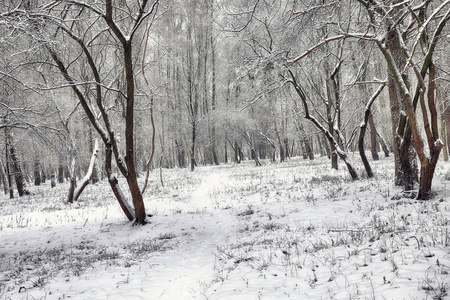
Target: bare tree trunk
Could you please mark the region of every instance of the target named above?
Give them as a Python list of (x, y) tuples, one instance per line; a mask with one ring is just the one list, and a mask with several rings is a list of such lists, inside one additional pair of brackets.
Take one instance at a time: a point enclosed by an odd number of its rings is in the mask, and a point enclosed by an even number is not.
[(305, 147), (307, 155), (309, 159), (310, 160), (314, 160), (314, 153), (312, 148), (311, 145), (309, 138), (305, 136), (303, 139), (303, 140)]
[(234, 152), (234, 162), (237, 163), (241, 163), (241, 158), (240, 154), (241, 152), (238, 144), (237, 141), (234, 141), (234, 148), (233, 146)]
[[(92, 184), (95, 184), (100, 181), (100, 171), (97, 160), (95, 160), (92, 172), (91, 181)], [(90, 143), (89, 141), (90, 148), (90, 152), (93, 153), (96, 146), (95, 144), (99, 142), (93, 137), (93, 130), (91, 125), (89, 125), (89, 135)]]
[(196, 135), (196, 125), (194, 120), (194, 124), (192, 124), (191, 138), (191, 142), (190, 159), (190, 170), (193, 171), (194, 171), (196, 163), (195, 159)]
[(8, 155), (9, 165), (10, 171), (14, 176), (19, 196), (28, 195), (30, 194), (26, 187), (25, 177), (24, 176), (16, 150), (13, 140), (11, 128), (7, 126), (5, 127), (6, 145)]
[(288, 138), (286, 138), (283, 140), (284, 144), (285, 154), (285, 158), (290, 158), (289, 146), (288, 142)]
[(69, 192), (67, 198), (67, 202), (69, 203), (73, 203), (74, 193), (76, 186), (76, 176), (75, 171), (76, 163), (75, 154), (72, 159), (71, 166), (70, 164), (69, 171), (69, 183), (70, 181)]
[(373, 114), (370, 114), (368, 121), (368, 123), (370, 127), (370, 146), (372, 157), (372, 159), (376, 161), (379, 160), (378, 149), (377, 135), (376, 130)]
[(94, 149), (93, 149), (91, 158), (89, 166), (87, 171), (84, 177), (80, 182), (78, 187), (74, 190), (73, 195), (73, 201), (77, 201), (87, 185), (89, 184), (92, 179), (92, 174), (95, 168), (95, 164), (98, 154), (99, 149), (98, 148), (98, 142), (99, 141), (95, 140)]
[(5, 167), (3, 163), (3, 160), (0, 160), (0, 172), (3, 186), (4, 190), (4, 194), (7, 195), (9, 190), (9, 186), (8, 182), (7, 173), (5, 170)]
[[(295, 118), (294, 121), (295, 126), (297, 131), (300, 142), (301, 148), (302, 148), (303, 158), (305, 159), (309, 158), (310, 160), (314, 160), (314, 155), (309, 138), (307, 136), (304, 128), (300, 122)], [(295, 103), (295, 112), (299, 113), (298, 108)]]
[(42, 166), (41, 165), (41, 170), (40, 174), (41, 178), (41, 183), (45, 183), (47, 179), (45, 168)]
[(445, 116), (447, 107), (445, 106), (449, 104), (447, 99), (449, 91), (446, 91), (445, 88), (440, 85), (436, 86), (437, 96), (440, 108), (438, 112), (439, 113), (440, 131), (440, 136), (442, 137), (443, 147), (442, 152), (443, 150), (444, 161), (449, 161), (448, 141), (446, 137), (449, 130), (448, 126), (446, 125), (446, 121)]
[(150, 157), (146, 165), (146, 174), (145, 181), (144, 185), (142, 189), (142, 194), (144, 194), (147, 187), (148, 183), (149, 174), (151, 169), (151, 165), (153, 161), (155, 150), (155, 138), (156, 132), (154, 119), (153, 110), (153, 106), (154, 102), (153, 100), (153, 96), (151, 96), (151, 98), (150, 105), (151, 103), (150, 112), (150, 119), (152, 128), (152, 132), (151, 147)]
[(39, 160), (36, 158), (35, 157), (34, 166), (34, 184), (35, 186), (39, 186), (41, 183), (41, 173)]
[(381, 145), (383, 151), (385, 155), (385, 157), (389, 157), (390, 155), (390, 151), (388, 146), (384, 138), (380, 135), (378, 131), (376, 131), (376, 133), (378, 141)]
[(364, 143), (364, 139), (368, 121), (370, 119), (371, 113), (371, 107), (374, 102), (383, 89), (385, 85), (384, 83), (371, 97), (367, 103), (365, 108), (365, 112), (363, 121), (360, 128), (360, 133), (358, 141), (358, 149), (365, 168), (367, 174), (369, 178), (373, 177), (373, 172), (369, 162), (365, 154)]
[(56, 186), (56, 181), (55, 174), (51, 174), (50, 176), (51, 180), (51, 188), (57, 187)]
[[(436, 71), (432, 61), (433, 48), (429, 49), (421, 71), (414, 67), (419, 83), (413, 99), (407, 85), (394, 60), (392, 54), (379, 40), (377, 45), (384, 55), (396, 84), (398, 91), (402, 98), (403, 103), (405, 107), (408, 121), (404, 136), (404, 142), (408, 135), (412, 137), (414, 144), (414, 149), (420, 161), (421, 167), (421, 174), (417, 199), (427, 199), (429, 196), (433, 174), (443, 145), (439, 138), (438, 124), (437, 119), (437, 110), (435, 100), (435, 91), (436, 93), (435, 81)], [(423, 121), (423, 125), (427, 140), (429, 155), (425, 150), (425, 144), (419, 131), (417, 119), (415, 111), (416, 97), (420, 103)], [(450, 18), (450, 9), (440, 23), (439, 29), (442, 30), (443, 26)], [(423, 79), (428, 71), (429, 73), (428, 88)], [(437, 43), (439, 35), (435, 33), (433, 37), (433, 43)], [(425, 90), (427, 92), (428, 106), (425, 102)]]
[[(405, 110), (404, 101), (402, 101), (400, 93), (398, 89), (396, 75), (389, 64), (395, 64), (399, 68), (404, 68), (407, 62), (402, 48), (400, 39), (393, 28), (392, 31), (387, 36), (386, 47), (392, 54), (392, 62), (388, 62), (388, 84), (391, 116), (392, 122), (393, 144), (393, 148), (395, 167), (395, 185), (403, 186), (406, 190), (410, 190), (414, 188), (414, 183), (417, 176), (416, 170), (412, 164), (415, 160), (415, 156), (412, 150), (410, 135), (405, 135), (406, 123), (405, 117), (400, 112)], [(401, 74), (403, 80), (407, 85), (409, 81), (405, 74)], [(395, 2), (401, 2), (396, 0)]]
[(133, 202), (135, 222), (138, 224), (145, 224), (147, 215), (146, 214), (142, 194), (137, 181), (137, 176), (135, 162), (134, 135), (134, 98), (135, 94), (133, 62), (132, 57), (132, 49), (130, 40), (123, 43), (124, 53), (124, 62), (127, 90), (126, 124), (125, 130), (126, 148), (125, 162), (127, 167), (128, 173), (126, 177)]
[(64, 183), (64, 166), (62, 162), (62, 159), (60, 159), (58, 169), (58, 183)]
[[(327, 100), (326, 107), (328, 131), (336, 140), (334, 123), (336, 117), (337, 128), (339, 131), (341, 122), (340, 117), (340, 98), (339, 73), (341, 62), (338, 62), (331, 74), (329, 69), (328, 60), (325, 63), (325, 70), (327, 77), (330, 75), (326, 82), (326, 93), (328, 101)], [(338, 170), (338, 157), (336, 145), (334, 142), (330, 141), (326, 135), (325, 136), (328, 141), (330, 149), (331, 161), (331, 165), (332, 169)], [(334, 102), (335, 115), (333, 118), (332, 112), (332, 108)], [(337, 140), (338, 144), (339, 146), (339, 140)]]
[[(211, 32), (211, 48), (212, 78), (212, 82), (211, 109), (213, 113), (216, 109), (216, 53), (213, 35)], [(214, 120), (211, 125), (211, 150), (213, 158), (213, 161), (215, 165), (219, 165), (219, 159), (217, 154), (216, 139), (216, 128)], [(212, 17), (211, 19), (211, 31), (213, 26)], [(211, 7), (211, 14), (213, 17), (213, 11)]]
[[(321, 143), (321, 146), (327, 157), (330, 159), (332, 158), (332, 154), (329, 143), (327, 139), (323, 133), (321, 135), (320, 133), (320, 138), (319, 143)], [(333, 169), (336, 169), (337, 167), (333, 168), (333, 166), (332, 167)], [(333, 164), (333, 162), (332, 161), (332, 166)]]
[(106, 144), (105, 169), (109, 184), (115, 196), (119, 203), (119, 204), (129, 221), (136, 219), (134, 214), (133, 209), (128, 203), (125, 196), (122, 192), (118, 184), (118, 181), (116, 177), (112, 172), (111, 161), (112, 163), (112, 149), (110, 144)]

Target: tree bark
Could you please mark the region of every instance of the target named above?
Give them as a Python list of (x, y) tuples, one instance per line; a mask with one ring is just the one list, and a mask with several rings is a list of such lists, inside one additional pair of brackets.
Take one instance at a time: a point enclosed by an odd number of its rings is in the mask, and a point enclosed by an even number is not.
[(376, 130), (373, 114), (370, 114), (369, 118), (368, 119), (368, 123), (370, 127), (370, 146), (372, 157), (372, 159), (376, 161), (379, 160), (378, 150), (378, 146)]
[(64, 166), (61, 160), (61, 158), (58, 166), (58, 183), (64, 183)]
[(50, 176), (51, 180), (51, 188), (57, 187), (56, 186), (56, 181), (55, 174), (51, 174)]
[(3, 184), (4, 194), (7, 195), (9, 190), (8, 178), (7, 173), (5, 169), (5, 167), (3, 163), (3, 160), (0, 160), (0, 168), (2, 184)]
[(384, 83), (371, 97), (367, 103), (365, 108), (365, 112), (363, 121), (360, 127), (360, 133), (358, 141), (358, 149), (365, 168), (367, 174), (369, 178), (372, 178), (374, 175), (365, 153), (364, 143), (364, 139), (368, 121), (369, 121), (371, 115), (371, 107), (376, 99), (382, 91), (385, 85)]
[[(14, 176), (16, 185), (18, 192), (19, 196), (28, 195), (30, 194), (27, 189), (25, 179), (16, 150), (13, 140), (11, 128), (7, 126), (5, 127), (6, 147), (8, 156), (9, 170)], [(11, 184), (10, 187), (11, 190)]]
[(92, 180), (92, 175), (95, 169), (95, 167), (99, 149), (98, 148), (98, 142), (99, 141), (95, 140), (94, 147), (88, 169), (84, 177), (79, 183), (79, 184), (74, 191), (73, 196), (73, 201), (77, 201), (80, 196), (86, 187)]
[(41, 183), (41, 173), (39, 160), (36, 158), (34, 162), (34, 173), (33, 171), (34, 177), (34, 184), (35, 186), (39, 186)]
[(76, 173), (75, 175), (76, 160), (73, 156), (71, 164), (69, 168), (69, 183), (70, 181), (69, 192), (67, 198), (67, 202), (69, 203), (73, 203), (74, 197), (74, 193), (76, 186)]
[(383, 151), (385, 155), (385, 157), (389, 157), (390, 155), (390, 151), (388, 146), (384, 138), (380, 135), (378, 131), (376, 131), (376, 133), (378, 141), (381, 145)]

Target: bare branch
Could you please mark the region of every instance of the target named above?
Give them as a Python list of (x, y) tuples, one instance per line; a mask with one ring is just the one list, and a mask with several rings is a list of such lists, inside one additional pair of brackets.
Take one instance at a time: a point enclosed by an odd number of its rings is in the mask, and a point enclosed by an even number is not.
[(304, 11), (301, 11), (293, 12), (293, 15), (303, 15), (309, 13), (314, 12), (317, 10), (330, 7), (338, 4), (342, 1), (340, 0), (339, 0), (332, 2), (332, 3), (315, 6), (311, 7)]

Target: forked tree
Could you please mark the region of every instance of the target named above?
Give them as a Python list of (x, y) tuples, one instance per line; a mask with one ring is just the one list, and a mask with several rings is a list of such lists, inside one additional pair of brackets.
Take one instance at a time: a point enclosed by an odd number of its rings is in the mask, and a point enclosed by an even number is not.
[[(143, 23), (156, 13), (159, 0), (150, 3), (146, 0), (122, 3), (117, 3), (111, 0), (101, 1), (88, 1), (67, 0), (65, 1), (50, 1), (31, 7), (20, 1), (10, 7), (7, 12), (0, 14), (1, 18), (15, 30), (19, 29), (31, 39), (38, 42), (49, 54), (59, 72), (75, 94), (87, 117), (101, 138), (105, 147), (105, 168), (110, 186), (122, 209), (129, 220), (139, 224), (145, 224), (147, 216), (141, 191), (138, 185), (137, 176), (135, 142), (135, 102), (136, 98), (135, 57), (138, 52), (133, 47), (142, 45), (135, 40), (137, 35), (142, 34), (141, 28)], [(114, 114), (108, 107), (112, 100), (121, 103), (122, 113), (124, 121), (124, 144), (120, 144), (120, 140), (117, 135), (121, 127), (114, 128)], [(133, 206), (129, 204), (113, 171), (112, 163), (113, 157), (119, 171), (126, 180), (132, 200)], [(89, 80), (77, 78), (76, 65), (83, 63), (89, 67)], [(60, 45), (60, 40), (73, 41), (68, 45), (76, 47), (67, 52), (67, 48)], [(82, 86), (90, 87), (88, 94), (84, 93)], [(123, 82), (114, 87), (119, 78), (123, 78)], [(77, 53), (71, 56), (75, 48)], [(120, 152), (125, 150), (125, 156)]]
[[(408, 152), (410, 141), (420, 161), (420, 177), (417, 199), (427, 199), (430, 195), (432, 182), (435, 170), (443, 144), (439, 137), (436, 95), (436, 67), (434, 63), (434, 54), (442, 33), (450, 18), (450, 1), (421, 1), (415, 6), (410, 2), (404, 2), (395, 0), (381, 3), (373, 0), (358, 0), (366, 10), (369, 21), (367, 27), (372, 37), (385, 59), (389, 75), (390, 89), (390, 97), (399, 97), (400, 108), (406, 113), (399, 114), (393, 121), (395, 137), (398, 149), (396, 155), (404, 173), (412, 169)], [(426, 143), (423, 138), (419, 126), (419, 115), (416, 109), (420, 104)], [(414, 87), (408, 79), (408, 71), (414, 74), (417, 83)], [(382, 27), (385, 31), (379, 31)]]

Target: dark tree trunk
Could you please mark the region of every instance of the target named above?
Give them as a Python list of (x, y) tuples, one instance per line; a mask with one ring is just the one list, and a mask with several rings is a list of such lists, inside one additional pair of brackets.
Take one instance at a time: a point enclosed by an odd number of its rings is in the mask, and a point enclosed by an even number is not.
[(74, 194), (76, 186), (75, 162), (75, 158), (73, 158), (72, 161), (69, 171), (70, 175), (69, 176), (69, 184), (70, 182), (69, 188), (69, 192), (67, 198), (67, 202), (69, 203), (73, 203), (74, 198)]
[(11, 129), (10, 127), (5, 127), (6, 145), (8, 155), (9, 165), (9, 171), (14, 175), (15, 181), (19, 196), (28, 195), (30, 194), (26, 187), (25, 177), (21, 167), (20, 163), (13, 140)]
[(38, 159), (35, 159), (34, 164), (34, 184), (35, 186), (39, 186), (41, 183), (41, 175), (40, 164)]
[(256, 152), (252, 147), (251, 150), (251, 155), (252, 157), (255, 161), (256, 166), (261, 166), (261, 164), (258, 158), (258, 156)]
[(305, 137), (303, 139), (306, 152), (307, 155), (310, 160), (314, 160), (314, 153), (312, 148), (311, 145), (309, 138)]
[(184, 148), (176, 139), (175, 141), (176, 151), (178, 167), (180, 168), (184, 168), (186, 167), (185, 152)]
[(241, 163), (241, 158), (240, 154), (241, 152), (238, 144), (236, 140), (234, 143), (234, 162), (237, 163)]
[(136, 154), (134, 146), (134, 120), (135, 122), (134, 113), (134, 97), (135, 95), (134, 76), (131, 41), (128, 41), (123, 44), (124, 52), (124, 61), (125, 73), (127, 88), (126, 86), (127, 94), (126, 119), (125, 133), (126, 147), (125, 163), (127, 167), (128, 173), (126, 177), (133, 203), (135, 216), (135, 222), (138, 224), (145, 224), (147, 217), (143, 200), (142, 194), (137, 181), (137, 176), (135, 162), (135, 158)]
[(105, 169), (109, 184), (115, 196), (119, 203), (119, 204), (129, 221), (132, 221), (135, 217), (133, 210), (133, 208), (129, 205), (127, 201), (125, 201), (125, 196), (122, 192), (118, 184), (118, 181), (116, 177), (112, 172), (111, 161), (112, 163), (112, 149), (111, 144), (106, 144), (105, 157)]
[[(360, 155), (366, 170), (366, 172), (369, 178), (373, 177), (373, 172), (367, 158), (365, 154), (364, 143), (365, 134), (367, 127), (368, 122), (370, 122), (370, 118), (372, 115), (371, 111), (371, 107), (376, 99), (385, 87), (385, 83), (377, 89), (377, 90), (371, 97), (366, 104), (365, 109), (363, 121), (361, 125), (359, 138), (358, 141), (358, 147)], [(373, 133), (375, 133), (375, 128), (373, 127)], [(376, 144), (372, 146), (374, 146), (376, 152)], [(372, 138), (372, 133), (371, 136)]]
[(289, 146), (288, 142), (288, 138), (286, 138), (283, 140), (284, 144), (285, 154), (285, 158), (290, 158)]
[(64, 183), (64, 165), (60, 161), (58, 168), (58, 183)]
[(190, 170), (193, 171), (194, 171), (196, 163), (195, 159), (195, 155), (196, 131), (196, 127), (195, 120), (192, 125), (192, 130), (191, 135), (192, 139), (191, 141), (190, 160)]
[[(405, 107), (401, 98), (395, 78), (395, 76), (388, 64), (388, 84), (393, 137), (393, 148), (395, 167), (395, 184), (403, 187), (407, 190), (413, 189), (417, 176), (417, 169), (413, 165), (416, 159), (414, 151), (411, 144), (411, 134), (405, 134), (406, 128), (406, 116), (401, 114), (401, 111), (405, 111)], [(398, 36), (394, 29), (392, 32), (388, 34), (387, 42), (387, 46), (391, 53), (394, 61), (398, 68), (403, 69), (406, 64), (406, 59)], [(408, 85), (408, 78), (404, 74), (402, 80)]]
[(366, 124), (363, 124), (361, 127), (358, 142), (358, 149), (368, 177), (370, 178), (373, 177), (373, 172), (366, 156), (364, 146), (364, 138), (366, 130)]
[(368, 119), (368, 123), (370, 127), (370, 146), (372, 157), (372, 159), (376, 161), (379, 160), (378, 150), (378, 146), (377, 137), (374, 119), (373, 116), (373, 114), (371, 114)]
[[(213, 113), (216, 109), (216, 53), (213, 32), (212, 34), (213, 26), (213, 10), (214, 9), (210, 8), (211, 17), (210, 18), (211, 23), (210, 24), (210, 39), (211, 55), (212, 71), (211, 86), (212, 90), (211, 99), (211, 109)], [(215, 165), (219, 165), (219, 159), (217, 154), (216, 143), (216, 126), (214, 120), (211, 125), (211, 149), (213, 161)]]
[(51, 177), (51, 188), (52, 188), (56, 187), (56, 183), (55, 174), (51, 174), (50, 179)]
[(41, 169), (41, 183), (45, 183), (47, 179), (46, 172), (42, 167)]

